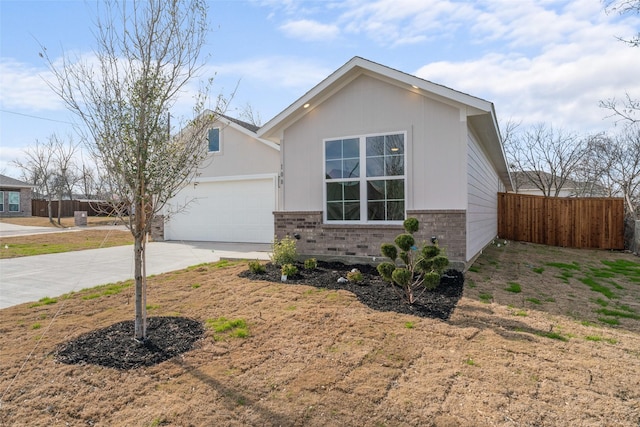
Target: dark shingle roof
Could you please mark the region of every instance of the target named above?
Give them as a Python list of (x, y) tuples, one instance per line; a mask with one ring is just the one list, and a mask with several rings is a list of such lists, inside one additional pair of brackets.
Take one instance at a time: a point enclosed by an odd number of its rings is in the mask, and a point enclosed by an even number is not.
[(260, 127), (247, 122), (222, 114), (220, 114), (220, 116), (243, 127), (255, 133)]
[(28, 187), (33, 187), (32, 185), (16, 179), (0, 174), (0, 186), (5, 187), (23, 188)]

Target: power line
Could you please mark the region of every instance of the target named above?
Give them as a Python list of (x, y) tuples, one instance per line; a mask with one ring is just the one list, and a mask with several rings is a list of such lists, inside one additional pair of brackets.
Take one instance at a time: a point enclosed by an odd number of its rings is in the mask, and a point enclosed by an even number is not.
[(74, 125), (74, 123), (65, 121), (48, 118), (22, 113), (0, 109), (0, 112), (17, 115), (36, 119), (49, 121), (67, 124)]

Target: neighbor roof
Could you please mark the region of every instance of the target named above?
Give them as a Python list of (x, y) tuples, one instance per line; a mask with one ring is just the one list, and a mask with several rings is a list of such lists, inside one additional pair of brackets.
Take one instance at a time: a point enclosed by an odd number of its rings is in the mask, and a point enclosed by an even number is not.
[(35, 187), (35, 186), (16, 179), (0, 174), (0, 186), (2, 187), (13, 188), (31, 188)]

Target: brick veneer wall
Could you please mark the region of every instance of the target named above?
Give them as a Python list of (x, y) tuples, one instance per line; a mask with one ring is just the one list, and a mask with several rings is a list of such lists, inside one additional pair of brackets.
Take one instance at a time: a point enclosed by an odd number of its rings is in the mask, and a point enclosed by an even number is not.
[[(280, 211), (274, 213), (275, 221), (275, 234), (280, 239), (286, 236), (298, 236), (297, 249), (301, 257), (313, 256), (323, 260), (338, 260), (355, 263), (377, 263), (380, 259), (380, 245), (384, 242), (392, 242), (403, 229), (402, 225), (322, 224), (322, 211), (302, 211), (292, 212)], [(464, 267), (466, 256), (466, 210), (422, 210), (407, 212), (407, 217), (416, 217), (420, 223), (420, 229), (414, 235), (417, 242), (430, 242), (433, 235), (437, 238), (440, 246), (445, 249), (447, 255), (456, 268)]]
[[(32, 216), (31, 195), (31, 189), (27, 188), (20, 189), (12, 188), (0, 188), (1, 191), (4, 191), (4, 211), (0, 213), (0, 217), (13, 217), (17, 216), (22, 217), (28, 217)], [(14, 192), (19, 190), (20, 194), (20, 204), (18, 212), (9, 212), (8, 197), (8, 192)]]
[(164, 215), (157, 215), (153, 217), (150, 232), (151, 240), (157, 242), (164, 241), (164, 231), (165, 219)]

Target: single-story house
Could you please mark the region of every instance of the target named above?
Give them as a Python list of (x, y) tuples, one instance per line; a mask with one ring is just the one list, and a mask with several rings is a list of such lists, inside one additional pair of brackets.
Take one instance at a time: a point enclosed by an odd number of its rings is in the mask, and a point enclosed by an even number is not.
[[(511, 173), (514, 192), (520, 194), (546, 196), (548, 192), (551, 197), (611, 197), (611, 195), (604, 186), (597, 182), (588, 182), (580, 181), (568, 178), (561, 184), (558, 183), (559, 179), (548, 172), (540, 171), (519, 171)], [(557, 196), (556, 195), (556, 189), (560, 186)], [(545, 188), (546, 191), (541, 190), (540, 187)]]
[(275, 232), (279, 239), (287, 235), (298, 238), (297, 248), (300, 256), (361, 262), (379, 262), (381, 242), (390, 242), (403, 230), (402, 221), (409, 217), (416, 217), (422, 226), (416, 236), (418, 242), (428, 242), (435, 237), (451, 261), (462, 267), (467, 265), (497, 236), (497, 193), (512, 190), (494, 107), (491, 102), (451, 89), (359, 57), (354, 57), (258, 130), (257, 137), (280, 147), (281, 174), (275, 221)]
[(0, 217), (28, 217), (32, 216), (31, 192), (34, 186), (19, 180), (0, 174)]
[(273, 214), (277, 206), (277, 198), (278, 174), (280, 170), (279, 144), (260, 138), (256, 135), (257, 126), (223, 115), (218, 115), (207, 132), (208, 154), (199, 169), (197, 179), (186, 186), (169, 202), (167, 211), (183, 211), (164, 219), (164, 240), (270, 243), (274, 238), (274, 225)]

